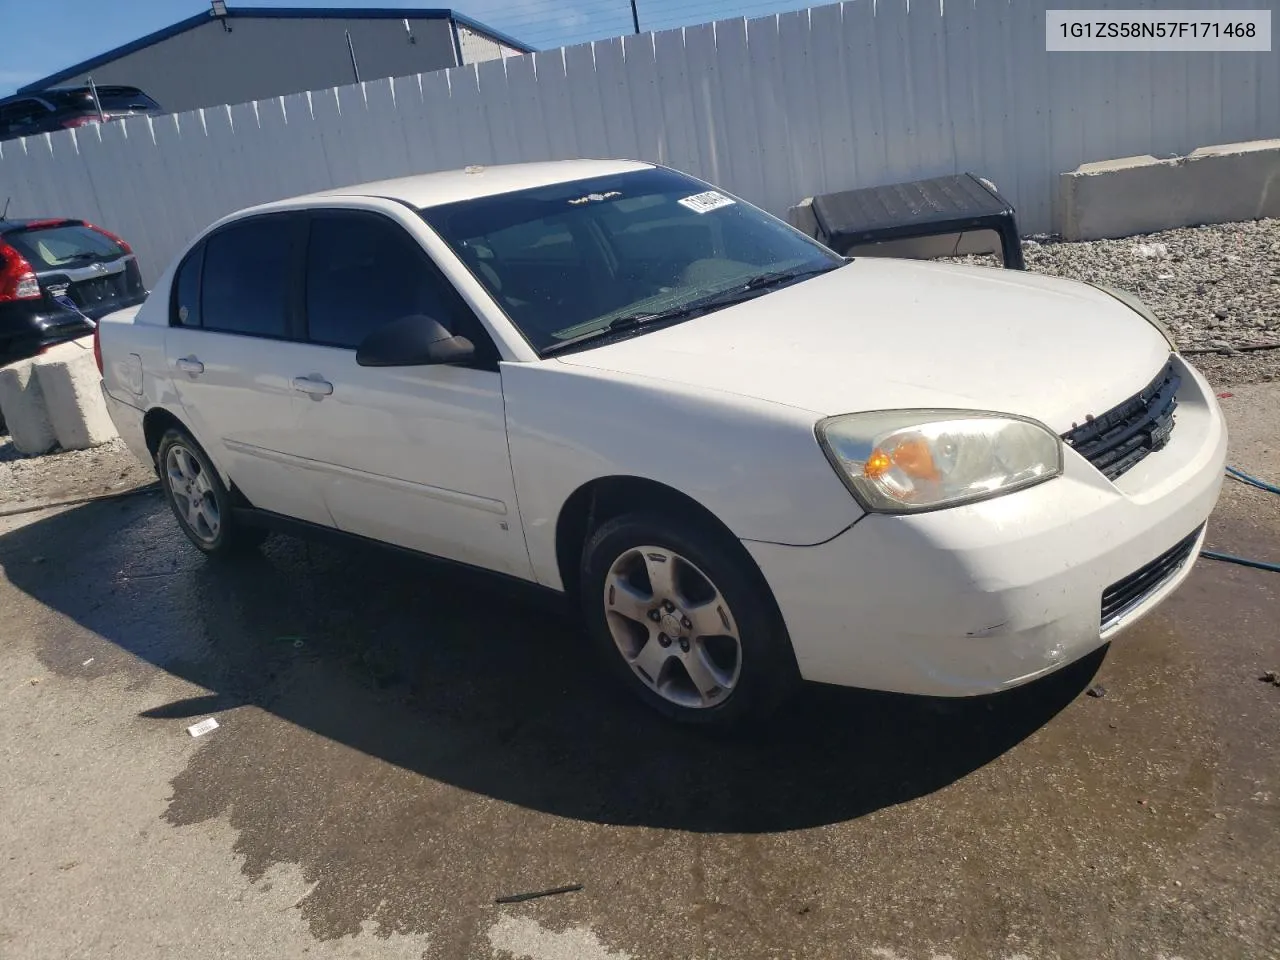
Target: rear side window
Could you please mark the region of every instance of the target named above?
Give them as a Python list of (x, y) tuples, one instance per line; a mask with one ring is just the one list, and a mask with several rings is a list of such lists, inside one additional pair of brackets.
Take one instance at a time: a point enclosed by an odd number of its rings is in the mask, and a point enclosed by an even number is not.
[(72, 268), (98, 262), (111, 261), (125, 255), (125, 251), (114, 241), (105, 235), (81, 225), (65, 225), (9, 232), (6, 240), (29, 261), (37, 271), (59, 268)]
[(201, 244), (188, 255), (179, 268), (174, 283), (170, 322), (171, 326), (201, 327), (200, 300), (200, 277), (204, 254), (204, 244)]
[(12, 135), (17, 136), (36, 131), (39, 122), (48, 116), (51, 111), (38, 101), (28, 99), (11, 102), (0, 107), (0, 135)]
[[(98, 99), (104, 111), (160, 111), (160, 106), (153, 99), (137, 88), (124, 86), (101, 86), (97, 88)], [(52, 92), (46, 94), (59, 109), (92, 111), (96, 110), (92, 92), (85, 87), (73, 90)]]
[(378, 214), (354, 212), (319, 212), (313, 215), (307, 254), (306, 299), (308, 338), (313, 343), (354, 349), (377, 327), (405, 316), (420, 314), (432, 317), (455, 333), (474, 337), (470, 312), (413, 237), (393, 221)]
[(207, 239), (200, 285), (200, 321), (205, 330), (284, 339), (289, 329), (289, 297), (294, 248), (298, 219), (289, 215), (276, 215), (245, 220), (221, 229)]

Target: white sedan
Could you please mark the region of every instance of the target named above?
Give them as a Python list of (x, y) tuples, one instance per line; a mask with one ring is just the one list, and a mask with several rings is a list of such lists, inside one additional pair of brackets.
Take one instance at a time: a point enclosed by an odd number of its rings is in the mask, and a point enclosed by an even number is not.
[(104, 393), (115, 424), (139, 457), (155, 464), (179, 525), (199, 550), (218, 556), (258, 543), (268, 530), (327, 532), (378, 541), (562, 592), (581, 608), (589, 637), (625, 684), (668, 717), (720, 726), (766, 715), (806, 680), (921, 694), (963, 696), (1001, 690), (1050, 672), (1097, 648), (1159, 604), (1190, 573), (1222, 480), (1227, 436), (1213, 392), (1143, 305), (1120, 291), (1018, 272), (839, 256), (745, 201), (671, 169), (630, 161), (576, 161), (474, 168), (332, 190), (244, 210), (211, 225), (175, 260), (142, 307), (109, 316), (98, 328)]

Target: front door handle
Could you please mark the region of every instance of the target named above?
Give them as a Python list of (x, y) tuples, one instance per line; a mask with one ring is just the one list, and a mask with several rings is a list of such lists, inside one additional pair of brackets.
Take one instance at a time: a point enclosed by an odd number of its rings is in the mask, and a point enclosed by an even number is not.
[(293, 389), (317, 398), (331, 395), (333, 391), (332, 383), (317, 377), (299, 377), (292, 380)]
[(177, 360), (175, 365), (179, 371), (193, 375), (198, 375), (203, 373), (205, 369), (204, 364), (193, 356), (189, 356)]

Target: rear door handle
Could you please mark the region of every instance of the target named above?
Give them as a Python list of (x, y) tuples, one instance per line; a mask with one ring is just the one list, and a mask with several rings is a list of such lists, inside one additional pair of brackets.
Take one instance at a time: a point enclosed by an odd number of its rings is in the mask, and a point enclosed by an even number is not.
[(292, 380), (293, 389), (317, 398), (331, 395), (333, 391), (332, 383), (316, 377), (299, 377)]
[(204, 364), (193, 356), (177, 359), (176, 366), (179, 371), (194, 375), (198, 375), (203, 373), (205, 369)]

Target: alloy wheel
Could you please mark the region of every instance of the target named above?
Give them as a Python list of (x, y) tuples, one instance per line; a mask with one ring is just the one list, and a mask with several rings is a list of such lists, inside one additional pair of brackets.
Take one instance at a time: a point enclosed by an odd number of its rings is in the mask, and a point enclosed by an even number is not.
[(742, 647), (736, 622), (725, 598), (711, 579), (694, 563), (670, 549), (648, 545), (628, 549), (613, 562), (605, 579), (603, 599), (608, 627), (620, 654), (643, 683), (662, 698), (681, 707), (700, 709), (720, 705), (732, 694), (742, 672)]

